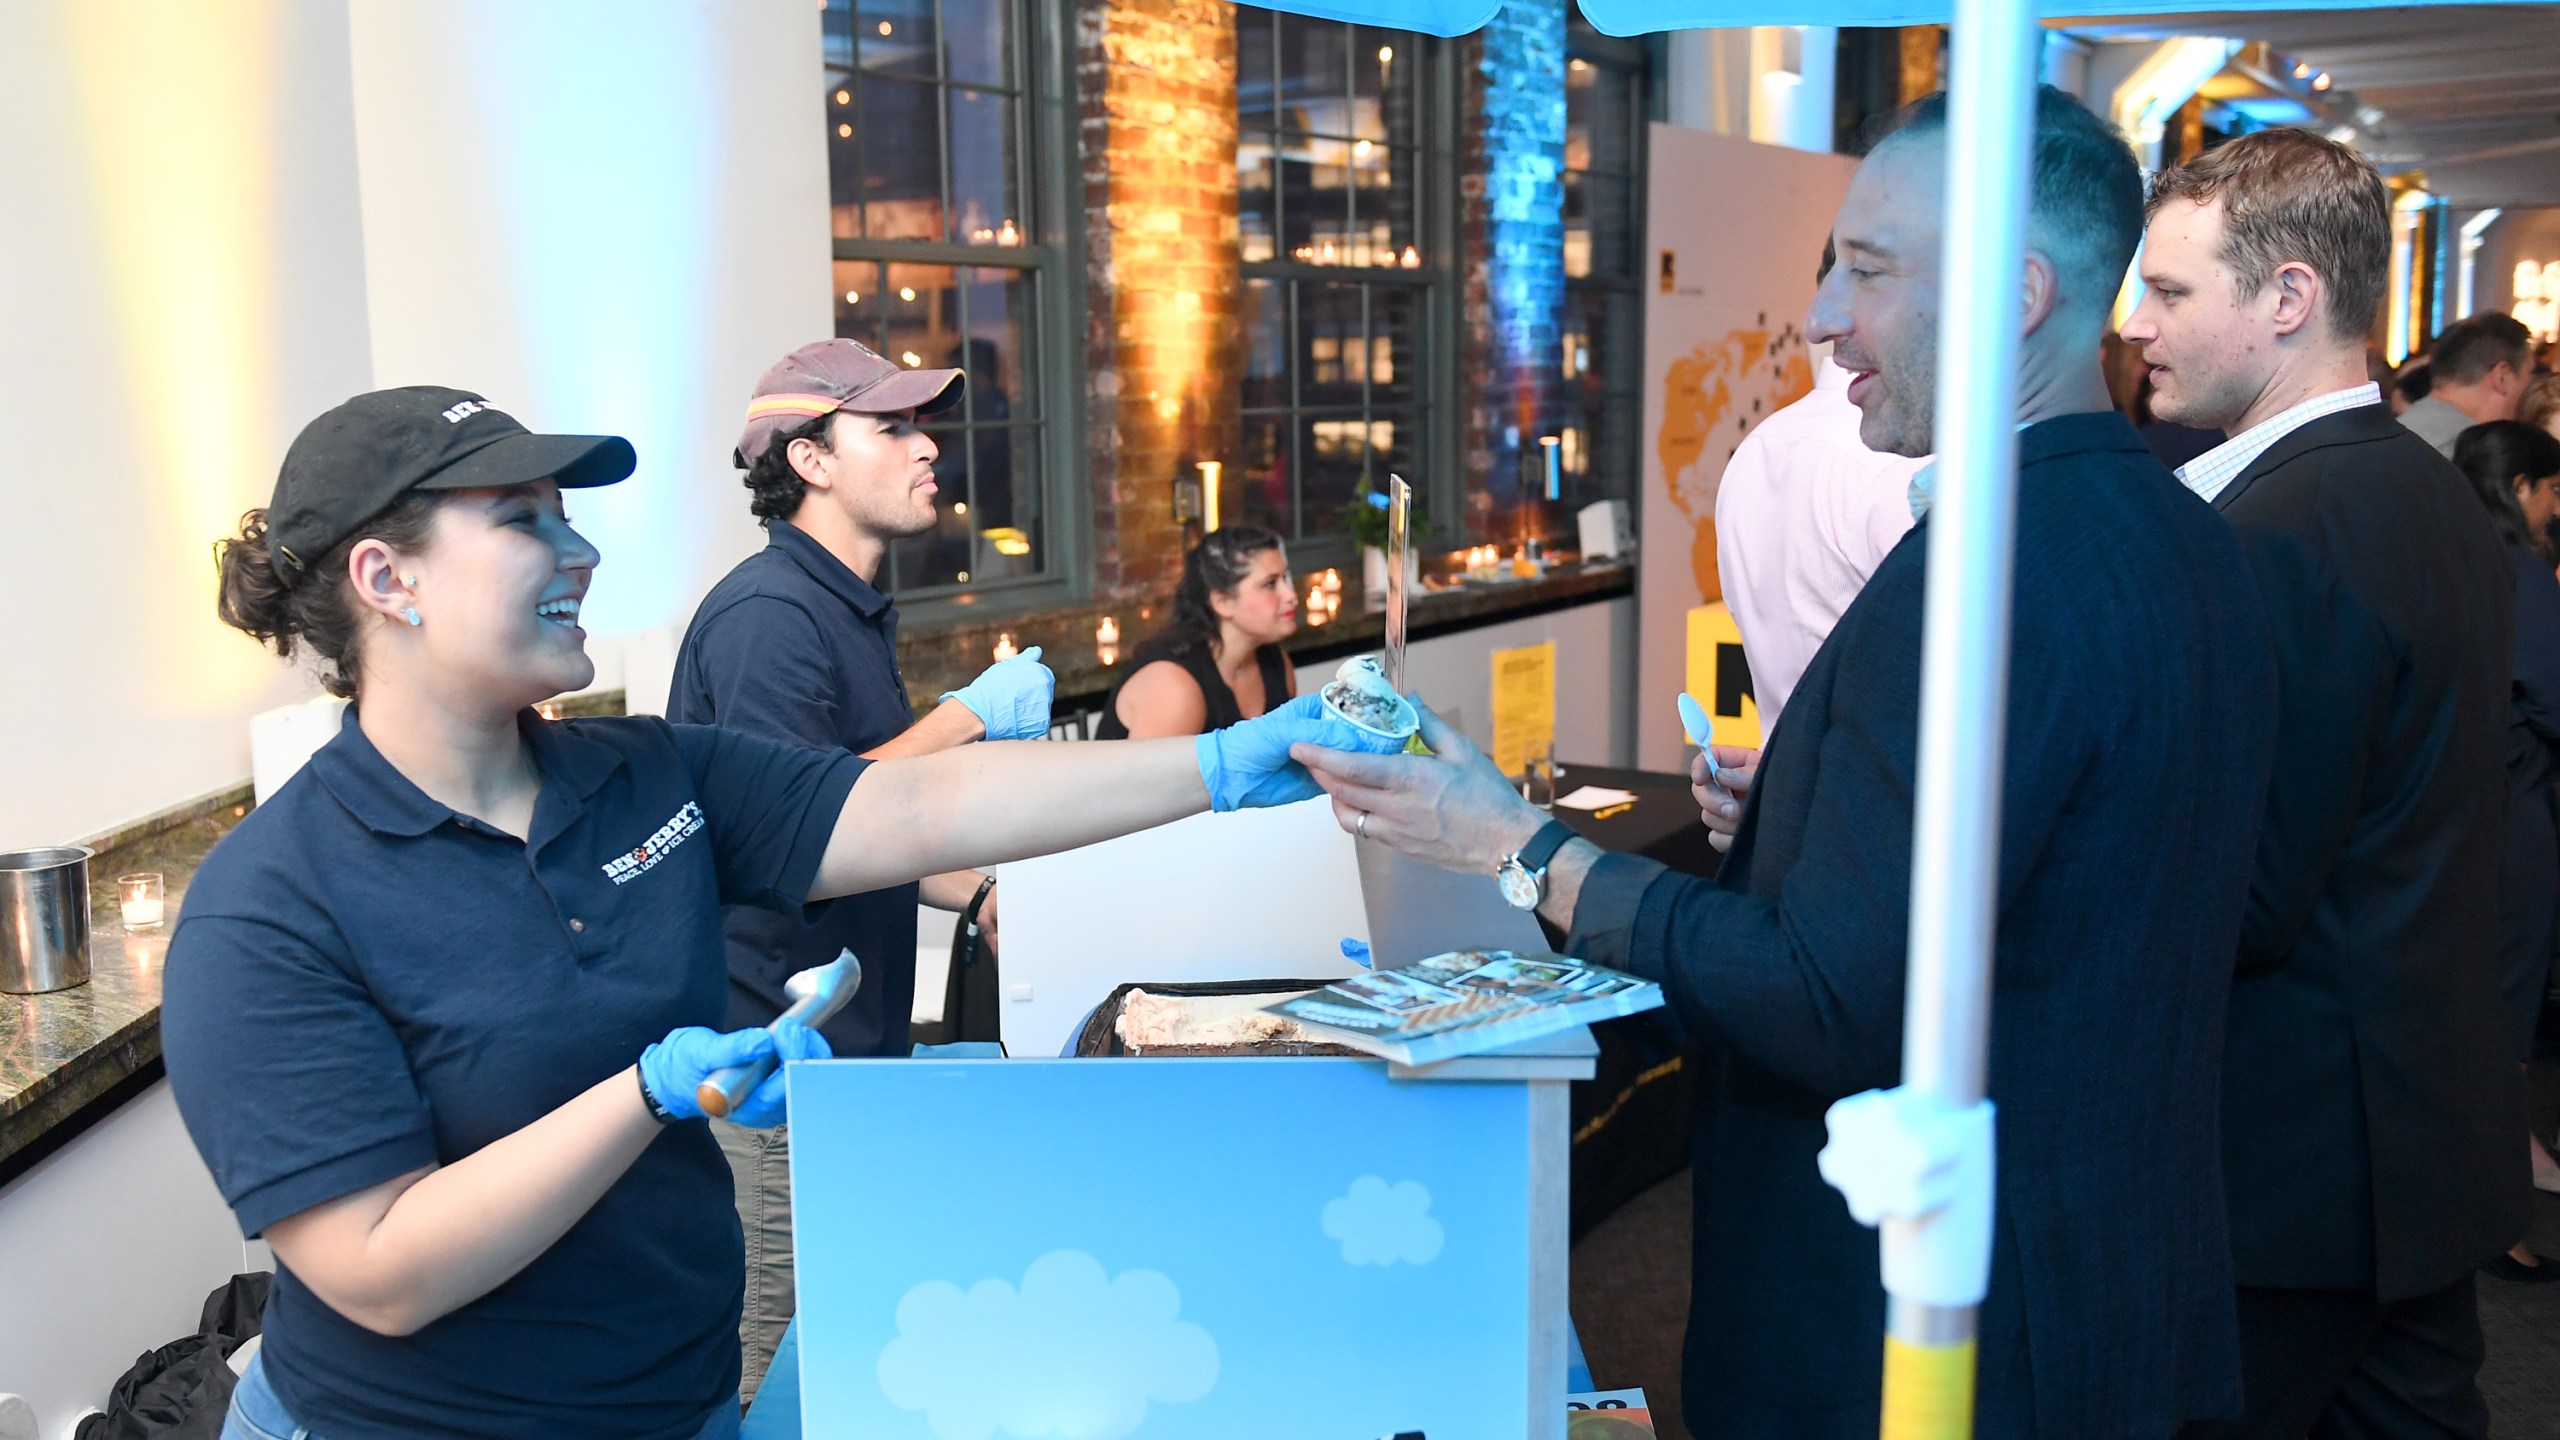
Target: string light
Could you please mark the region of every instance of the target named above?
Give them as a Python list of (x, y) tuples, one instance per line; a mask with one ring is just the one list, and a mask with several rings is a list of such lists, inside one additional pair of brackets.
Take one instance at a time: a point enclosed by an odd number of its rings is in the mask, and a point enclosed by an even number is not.
[(912, 302), (916, 299), (916, 292), (913, 287), (901, 287), (899, 293), (901, 301)]
[(859, 303), (861, 297), (857, 291), (848, 290), (843, 297), (848, 305), (854, 305)]
[(847, 89), (839, 89), (835, 94), (836, 103), (840, 105), (849, 105), (852, 97)]
[(853, 133), (853, 127), (848, 123), (840, 123), (837, 128), (838, 138), (850, 138)]
[(902, 353), (901, 358), (907, 366), (913, 368), (921, 365), (921, 358), (916, 352), (909, 350)]
[(883, 37), (890, 37), (893, 32), (892, 25), (889, 21), (883, 20), (877, 25), (877, 33)]

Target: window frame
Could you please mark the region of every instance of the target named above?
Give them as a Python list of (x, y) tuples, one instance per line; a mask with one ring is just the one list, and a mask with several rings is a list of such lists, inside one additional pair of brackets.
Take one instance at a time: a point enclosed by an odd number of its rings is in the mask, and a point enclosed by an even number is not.
[[(1257, 133), (1274, 142), (1272, 257), (1245, 261), (1239, 239), (1240, 291), (1259, 280), (1285, 285), (1292, 342), (1299, 342), (1299, 285), (1311, 283), (1360, 286), (1364, 334), (1370, 333), (1375, 288), (1401, 288), (1414, 296), (1413, 353), (1421, 369), (1411, 400), (1396, 413), (1416, 412), (1423, 457), (1422, 474), (1409, 476), (1429, 522), (1416, 539), (1434, 543), (1455, 532), (1463, 482), (1459, 393), (1463, 363), (1457, 294), (1462, 278), (1456, 149), (1459, 97), (1455, 44), (1423, 34), (1363, 23), (1361, 33), (1393, 35), (1400, 54), (1410, 45), (1420, 56), (1413, 72), (1419, 139), (1407, 149), (1414, 159), (1415, 241), (1424, 261), (1417, 267), (1313, 263), (1279, 253), (1286, 236), (1286, 190), (1276, 167), (1281, 145), (1292, 136), (1350, 143), (1355, 139), (1294, 130), (1282, 123), (1283, 49), (1277, 38), (1283, 12), (1241, 2), (1235, 5), (1238, 26), (1258, 22), (1272, 25), (1272, 115), (1258, 124), (1244, 114), (1242, 76), (1238, 76), (1238, 147)], [(1305, 464), (1292, 463), (1289, 514), (1281, 530), (1298, 572), (1358, 563), (1357, 547), (1329, 516), (1311, 517), (1304, 507)], [(1354, 418), (1369, 424), (1379, 418), (1364, 371), (1362, 408), (1356, 418), (1334, 407), (1305, 405), (1304, 343), (1288, 345), (1287, 405), (1246, 409), (1241, 398), (1244, 365), (1239, 365), (1239, 416), (1241, 428), (1285, 415), (1287, 441), (1294, 448), (1308, 425), (1319, 419)], [(1289, 15), (1301, 24), (1349, 25), (1353, 23)]]
[[(1030, 277), (1032, 338), (1026, 346), (1037, 418), (1011, 427), (1035, 432), (1044, 568), (1030, 575), (932, 586), (902, 584), (890, 558), (881, 580), (909, 620), (927, 626), (1049, 609), (1081, 601), (1090, 594), (1091, 505), (1081, 431), (1073, 419), (1083, 411), (1085, 357), (1080, 343), (1085, 295), (1083, 217), (1071, 36), (1050, 7), (1023, 0), (1002, 0), (1016, 29), (1011, 88), (952, 81), (944, 35), (945, 0), (932, 0), (938, 47), (932, 77), (890, 76), (901, 83), (930, 85), (936, 95), (938, 162), (944, 200), (952, 187), (948, 98), (955, 89), (1002, 92), (1012, 97), (1021, 244), (1007, 246), (938, 240), (849, 238), (833, 235), (833, 164), (830, 160), (829, 311), (836, 311), (835, 265), (844, 261), (1010, 271)], [(822, 37), (822, 94), (829, 96), (861, 67), (858, 38), (851, 71), (828, 58)], [(819, 23), (848, 11), (860, 22), (861, 0), (829, 0)], [(968, 313), (967, 281), (955, 275), (961, 313)], [(973, 554), (979, 532), (971, 520)], [(980, 432), (953, 432), (956, 441)]]
[[(1624, 432), (1641, 437), (1643, 430), (1644, 297), (1649, 245), (1648, 208), (1649, 132), (1655, 109), (1657, 48), (1644, 40), (1612, 37), (1593, 29), (1576, 4), (1567, 15), (1567, 66), (1578, 60), (1619, 72), (1627, 85), (1628, 225), (1629, 268), (1625, 276), (1590, 273), (1565, 278), (1566, 315), (1560, 316), (1559, 331), (1581, 316), (1589, 297), (1626, 296), (1635, 332), (1622, 347), (1631, 350), (1631, 365), (1621, 367), (1601, 359), (1602, 393), (1632, 408), (1623, 417), (1606, 408), (1594, 420), (1595, 431), (1612, 419), (1624, 420)], [(1639, 438), (1632, 467), (1617, 484), (1595, 472), (1585, 475), (1578, 484), (1584, 505), (1600, 499), (1625, 499), (1634, 508), (1643, 486), (1642, 442)], [(1608, 377), (1624, 370), (1626, 379), (1613, 386)], [(1614, 172), (1587, 169), (1576, 173), (1608, 175)], [(1574, 386), (1573, 378), (1558, 377), (1560, 386)]]

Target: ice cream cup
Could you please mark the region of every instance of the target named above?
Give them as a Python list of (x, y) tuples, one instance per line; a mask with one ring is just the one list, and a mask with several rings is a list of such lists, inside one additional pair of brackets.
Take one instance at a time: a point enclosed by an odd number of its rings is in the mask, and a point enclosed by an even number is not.
[(1331, 693), (1334, 684), (1330, 683), (1321, 692), (1322, 703), (1329, 713), (1360, 730), (1392, 739), (1409, 740), (1418, 735), (1419, 725), (1418, 712), (1410, 699), (1402, 695), (1395, 696), (1397, 708), (1392, 726), (1385, 728), (1356, 719), (1336, 703)]

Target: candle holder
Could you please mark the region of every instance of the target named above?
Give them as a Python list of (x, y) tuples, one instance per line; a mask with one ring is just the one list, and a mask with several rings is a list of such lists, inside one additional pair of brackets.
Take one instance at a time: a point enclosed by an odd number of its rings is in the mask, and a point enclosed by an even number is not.
[(164, 878), (161, 872), (134, 872), (116, 876), (123, 928), (129, 933), (159, 932), (166, 920)]

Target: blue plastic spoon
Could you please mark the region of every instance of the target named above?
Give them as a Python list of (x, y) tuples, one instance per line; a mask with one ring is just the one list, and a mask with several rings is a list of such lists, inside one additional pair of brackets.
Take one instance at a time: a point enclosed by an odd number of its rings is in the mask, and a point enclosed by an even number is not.
[(1699, 746), (1706, 759), (1709, 781), (1719, 781), (1721, 768), (1714, 757), (1711, 740), (1712, 734), (1712, 722), (1702, 705), (1690, 694), (1682, 691), (1678, 696), (1678, 705), (1684, 729), (1693, 743)]

